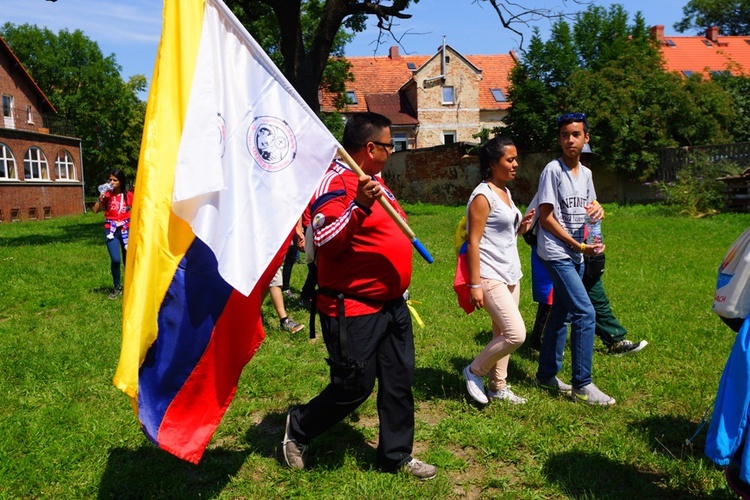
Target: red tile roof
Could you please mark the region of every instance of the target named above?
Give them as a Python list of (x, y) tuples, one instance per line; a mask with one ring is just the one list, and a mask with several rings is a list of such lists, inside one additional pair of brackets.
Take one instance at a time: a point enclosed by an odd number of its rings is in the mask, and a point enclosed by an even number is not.
[(510, 84), (509, 79), (511, 71), (517, 62), (511, 54), (499, 54), (497, 55), (476, 55), (464, 56), (482, 71), (482, 80), (480, 84), (480, 109), (485, 110), (489, 110), (498, 109), (502, 110), (510, 108), (510, 102), (497, 102), (491, 93), (491, 89), (500, 88), (507, 99)]
[(419, 121), (412, 107), (407, 98), (403, 95), (388, 93), (390, 94), (366, 94), (365, 99), (367, 107), (370, 111), (381, 114), (389, 118), (393, 125), (418, 125)]
[[(398, 57), (384, 56), (372, 56), (348, 57), (355, 80), (347, 84), (347, 90), (355, 92), (357, 103), (347, 106), (346, 111), (351, 112), (367, 111), (365, 95), (374, 94), (397, 94), (400, 88), (411, 79), (413, 71), (407, 65), (411, 62), (415, 70), (419, 68), (433, 56), (429, 55), (403, 55)], [(482, 71), (482, 79), (480, 83), (480, 109), (485, 110), (503, 110), (510, 107), (510, 102), (496, 102), (490, 89), (500, 88), (507, 97), (509, 83), (508, 78), (515, 61), (512, 54), (498, 54), (496, 55), (478, 55), (462, 56)], [(334, 111), (332, 96), (323, 90), (319, 92), (322, 111)]]
[(743, 74), (750, 77), (750, 36), (718, 36), (716, 32), (711, 33), (711, 29), (708, 30), (707, 36), (671, 36), (663, 35), (663, 27), (657, 26), (653, 29), (660, 44), (661, 52), (664, 57), (666, 70), (671, 71), (701, 73), (705, 76), (710, 76), (710, 72), (730, 70), (733, 75)]

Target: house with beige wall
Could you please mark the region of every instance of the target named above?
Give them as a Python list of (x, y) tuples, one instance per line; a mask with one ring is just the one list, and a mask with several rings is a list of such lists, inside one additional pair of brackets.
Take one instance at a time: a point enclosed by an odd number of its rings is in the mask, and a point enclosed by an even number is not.
[[(385, 115), (393, 122), (392, 132), (397, 150), (421, 148), (460, 142), (476, 142), (472, 136), (484, 128), (493, 128), (501, 124), (511, 103), (507, 100), (510, 72), (517, 61), (516, 53), (489, 55), (464, 55), (444, 42), (433, 55), (401, 55), (397, 46), (391, 47), (388, 56), (347, 57), (355, 81), (347, 84), (348, 105), (341, 111), (345, 117), (354, 112), (372, 111)], [(333, 96), (321, 90), (320, 97), (322, 112), (335, 112)]]

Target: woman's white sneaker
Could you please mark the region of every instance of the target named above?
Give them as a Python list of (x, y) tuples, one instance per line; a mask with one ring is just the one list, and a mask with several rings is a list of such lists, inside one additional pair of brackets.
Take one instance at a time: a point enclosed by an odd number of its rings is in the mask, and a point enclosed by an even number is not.
[(506, 386), (506, 387), (496, 392), (489, 389), (488, 388), (487, 395), (490, 400), (505, 400), (512, 404), (525, 404), (528, 400), (515, 394), (510, 390), (510, 386)]
[(466, 383), (467, 391), (472, 398), (479, 403), (485, 405), (489, 403), (484, 391), (483, 381), (482, 378), (472, 373), (470, 369), (470, 364), (464, 368), (463, 373)]

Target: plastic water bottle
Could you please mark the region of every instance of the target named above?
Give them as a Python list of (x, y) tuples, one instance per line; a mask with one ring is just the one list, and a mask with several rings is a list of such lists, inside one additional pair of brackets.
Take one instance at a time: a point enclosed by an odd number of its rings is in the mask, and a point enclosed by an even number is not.
[(100, 194), (100, 195), (112, 190), (112, 188), (111, 184), (107, 183), (105, 183), (103, 184), (98, 186), (98, 190)]
[(590, 245), (603, 244), (601, 229), (601, 219), (592, 218), (587, 215), (586, 218), (587, 229), (587, 233), (586, 244)]

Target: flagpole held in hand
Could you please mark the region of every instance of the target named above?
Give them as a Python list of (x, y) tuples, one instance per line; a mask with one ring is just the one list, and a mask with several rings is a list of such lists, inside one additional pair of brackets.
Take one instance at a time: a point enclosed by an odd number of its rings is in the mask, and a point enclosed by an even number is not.
[[(408, 225), (401, 217), (394, 208), (383, 196), (378, 199), (381, 205), (410, 241), (419, 254), (430, 264), (435, 261), (424, 245), (422, 244)], [(339, 147), (338, 152), (341, 157), (354, 172), (359, 176), (364, 175), (363, 171), (346, 151), (343, 147)]]

